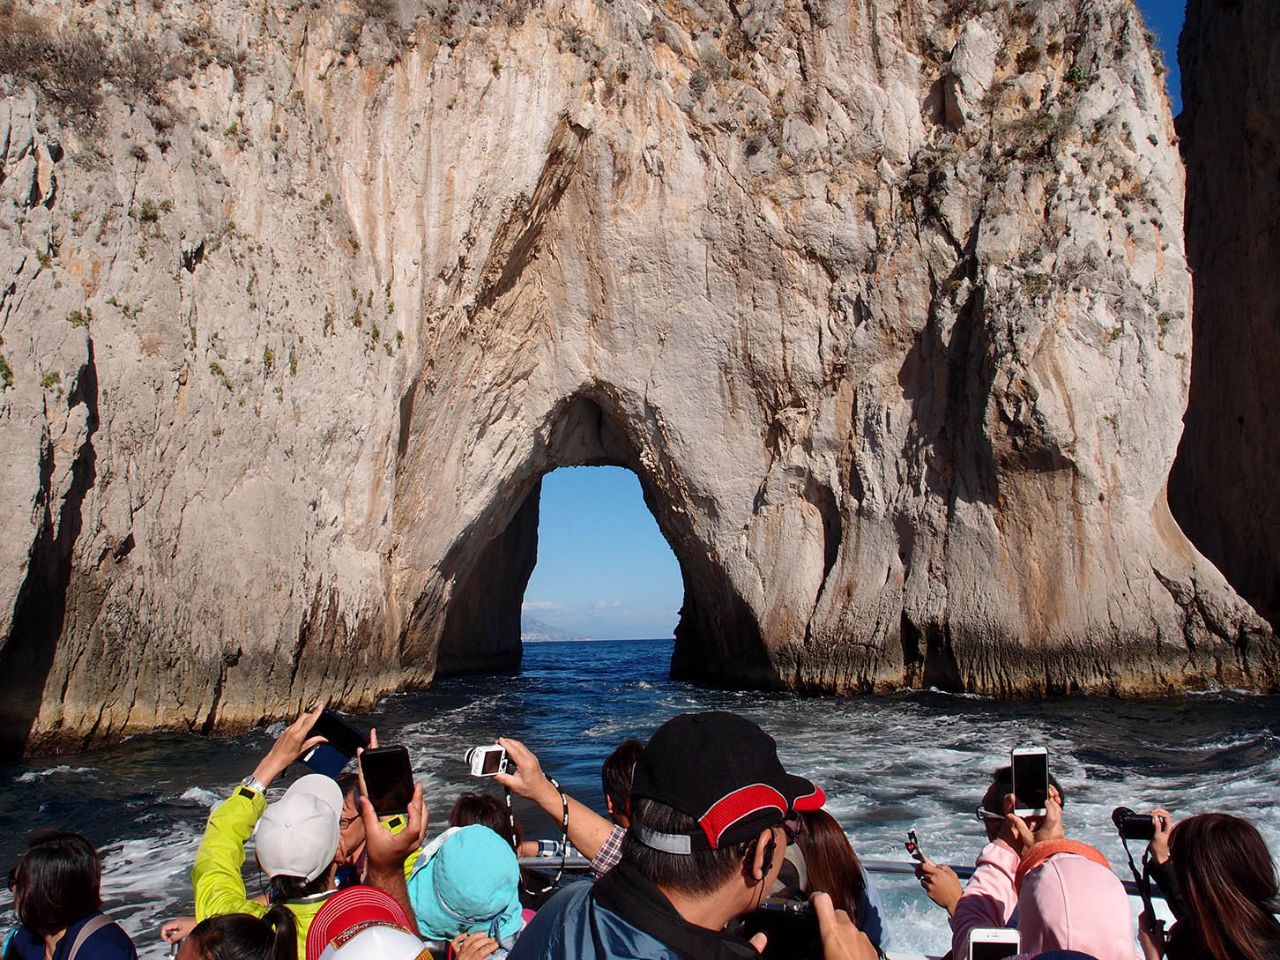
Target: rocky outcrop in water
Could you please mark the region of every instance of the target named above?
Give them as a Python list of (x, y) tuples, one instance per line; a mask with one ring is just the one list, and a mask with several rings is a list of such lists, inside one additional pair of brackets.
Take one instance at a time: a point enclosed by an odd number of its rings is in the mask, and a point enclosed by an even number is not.
[(907, 0), (889, 5), (707, 0), (400, 5), (391, 1), (10, 6), (0, 117), (0, 448), (4, 453), (0, 603), (5, 732), (10, 748), (94, 741), (164, 725), (212, 731), (287, 713), (320, 694), (355, 706), (444, 670), (508, 666), (519, 657), (519, 603), (535, 554), (538, 480), (558, 465), (617, 464), (632, 468), (682, 568), (686, 591), (673, 670), (724, 682), (852, 692), (927, 685), (1011, 695), (1080, 690), (1149, 694), (1211, 684), (1275, 686), (1276, 638), (1172, 522), (1164, 492), (1187, 397), (1190, 282), (1182, 247), (1182, 180), (1166, 98), (1129, 0)]
[(1275, 495), (1278, 457), (1273, 442), (1280, 424), (1280, 380), (1275, 376), (1280, 354), (1280, 291), (1273, 276), (1280, 259), (1280, 188), (1275, 161), (1280, 154), (1280, 6), (1268, 0), (1191, 0), (1179, 49), (1185, 102), (1179, 128), (1187, 167), (1187, 251), (1194, 275), (1194, 354), (1185, 433), (1170, 483), (1170, 497), (1177, 518), (1198, 546), (1272, 625), (1280, 624), (1280, 498)]

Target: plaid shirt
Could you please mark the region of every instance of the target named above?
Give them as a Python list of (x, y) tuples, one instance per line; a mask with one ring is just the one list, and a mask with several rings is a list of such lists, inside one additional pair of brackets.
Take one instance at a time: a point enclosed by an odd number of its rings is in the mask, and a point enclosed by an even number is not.
[(590, 866), (594, 879), (598, 879), (607, 873), (621, 861), (623, 839), (626, 833), (625, 828), (615, 824), (612, 829), (610, 834), (596, 855), (591, 861)]

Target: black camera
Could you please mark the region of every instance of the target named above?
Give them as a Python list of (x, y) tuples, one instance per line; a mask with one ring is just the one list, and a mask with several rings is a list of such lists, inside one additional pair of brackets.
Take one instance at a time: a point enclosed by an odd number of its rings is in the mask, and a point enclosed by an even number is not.
[(771, 960), (819, 960), (823, 955), (821, 937), (816, 914), (808, 902), (770, 898), (762, 901), (756, 910), (741, 918), (737, 933), (745, 940), (762, 931), (767, 937), (767, 943), (762, 956)]
[(1148, 814), (1139, 814), (1126, 807), (1117, 807), (1112, 813), (1112, 820), (1123, 840), (1132, 840), (1151, 841), (1155, 834), (1155, 826), (1152, 816)]

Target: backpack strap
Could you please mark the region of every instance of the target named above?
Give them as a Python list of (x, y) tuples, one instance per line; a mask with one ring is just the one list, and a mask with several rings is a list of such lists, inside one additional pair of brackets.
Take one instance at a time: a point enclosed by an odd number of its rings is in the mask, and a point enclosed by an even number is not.
[(103, 913), (97, 913), (82, 925), (67, 955), (66, 960), (76, 960), (78, 954), (87, 941), (97, 932), (114, 922)]

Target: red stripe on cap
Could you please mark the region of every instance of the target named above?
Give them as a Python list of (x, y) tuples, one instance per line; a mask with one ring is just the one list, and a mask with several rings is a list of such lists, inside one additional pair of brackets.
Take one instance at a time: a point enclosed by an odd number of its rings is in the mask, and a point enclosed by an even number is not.
[(316, 960), (331, 943), (345, 931), (358, 924), (367, 923), (385, 923), (399, 927), (416, 935), (414, 926), (398, 903), (383, 891), (369, 886), (359, 885), (342, 889), (330, 897), (316, 914), (308, 930), (306, 941), (306, 960)]
[(776, 810), (784, 817), (789, 807), (784, 796), (774, 788), (765, 784), (754, 784), (736, 790), (717, 801), (698, 821), (712, 848), (718, 848), (719, 839), (728, 828), (738, 821), (758, 811), (771, 808)]
[(813, 793), (803, 796), (797, 797), (793, 804), (793, 808), (798, 811), (809, 811), (821, 809), (825, 804), (826, 797), (821, 788), (815, 785)]

